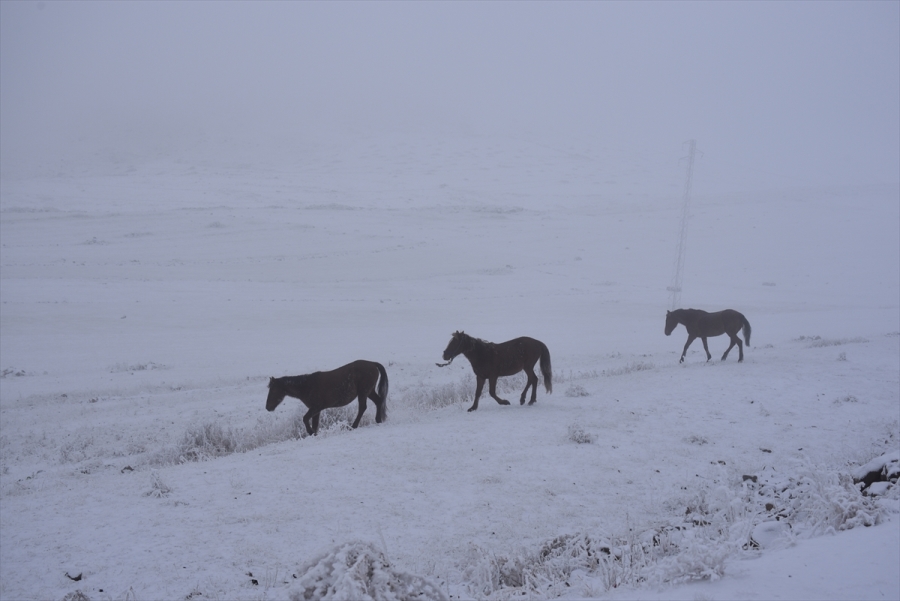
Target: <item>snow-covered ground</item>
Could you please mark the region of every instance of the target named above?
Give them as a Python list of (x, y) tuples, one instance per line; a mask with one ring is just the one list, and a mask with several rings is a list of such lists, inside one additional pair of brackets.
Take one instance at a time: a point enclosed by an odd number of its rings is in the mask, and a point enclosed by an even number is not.
[[(719, 360), (727, 339), (709, 339), (713, 360), (707, 364), (699, 340), (678, 365), (686, 331), (663, 334), (678, 236), (685, 167), (680, 146), (641, 153), (512, 137), (407, 138), (395, 136), (297, 148), (279, 155), (252, 148), (232, 156), (172, 155), (121, 157), (104, 169), (72, 166), (59, 176), (4, 176), (0, 196), (0, 598), (59, 599), (77, 590), (91, 599), (287, 599), (329, 584), (334, 595), (356, 596), (368, 576), (371, 596), (402, 598), (401, 584), (440, 598), (900, 598), (898, 488), (864, 497), (850, 479), (855, 467), (900, 448), (900, 192), (896, 184), (798, 189), (785, 180), (733, 183), (746, 175), (709, 154), (697, 159), (681, 306), (743, 311), (754, 328), (744, 362)], [(267, 378), (330, 369), (359, 358), (382, 362), (390, 378), (389, 421), (376, 426), (371, 404), (359, 430), (346, 430), (356, 407), (326, 413), (319, 437), (296, 436), (301, 403), (288, 398), (273, 414), (264, 411)], [(527, 334), (546, 342), (553, 356), (553, 395), (540, 388), (535, 406), (500, 406), (487, 397), (469, 414), (475, 381), (463, 356), (445, 369), (434, 366), (455, 329), (496, 342)], [(524, 378), (502, 381), (501, 394), (515, 402)], [(348, 557), (361, 558), (362, 572), (341, 571)]]

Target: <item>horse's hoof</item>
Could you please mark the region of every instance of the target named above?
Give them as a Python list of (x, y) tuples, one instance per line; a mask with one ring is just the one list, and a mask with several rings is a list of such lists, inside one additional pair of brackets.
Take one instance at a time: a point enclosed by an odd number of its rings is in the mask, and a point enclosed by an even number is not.
[(499, 403), (499, 404), (504, 405), (510, 405), (509, 401), (505, 400), (501, 400)]
[(470, 407), (467, 411), (467, 412), (471, 412), (476, 410), (478, 408), (474, 407)]

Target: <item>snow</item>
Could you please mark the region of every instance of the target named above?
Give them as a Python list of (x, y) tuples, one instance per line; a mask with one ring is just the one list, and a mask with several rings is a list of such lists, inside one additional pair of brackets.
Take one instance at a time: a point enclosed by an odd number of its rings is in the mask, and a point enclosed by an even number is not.
[[(899, 598), (900, 486), (900, 3), (178, 3), (0, 2), (0, 599), (88, 601), (356, 599)], [(289, 398), (272, 413), (265, 411), (268, 378), (329, 370), (361, 358), (382, 363), (390, 379), (387, 423), (375, 424), (372, 404), (354, 431), (355, 404), (323, 413), (318, 436), (306, 437), (301, 402)], [(476, 382), (464, 357), (442, 368), (442, 351), (456, 330), (497, 343), (526, 335), (547, 344), (553, 361), (553, 395), (539, 385), (534, 406), (516, 404), (525, 377), (503, 378), (497, 390), (514, 404), (502, 407), (485, 395), (470, 413)], [(685, 250), (680, 307), (743, 312), (754, 332), (743, 362), (719, 360), (728, 340), (711, 338), (709, 363), (698, 341), (679, 365), (686, 329), (663, 333), (680, 242)], [(696, 140), (690, 204), (684, 212), (688, 150)]]
[[(900, 271), (898, 186), (705, 192), (698, 162), (682, 299), (686, 307), (739, 309), (754, 326), (744, 362), (718, 360), (727, 339), (709, 339), (714, 359), (707, 363), (699, 342), (678, 365), (686, 331), (663, 334), (680, 207), (678, 158), (624, 184), (602, 184), (635, 168), (630, 157), (615, 163), (514, 138), (457, 137), (433, 145), (416, 138), (273, 157), (242, 165), (164, 157), (117, 172), (2, 179), (2, 263), (0, 364), (0, 598), (59, 599), (78, 590), (92, 599), (290, 599), (312, 590), (344, 599), (366, 589), (373, 598), (711, 598), (898, 598), (898, 489), (884, 484), (878, 496), (863, 496), (849, 475), (875, 458), (896, 456), (900, 439)], [(390, 379), (389, 420), (377, 426), (371, 404), (359, 430), (346, 428), (356, 410), (326, 412), (319, 437), (297, 437), (301, 404), (289, 398), (271, 415), (264, 410), (267, 378), (333, 368), (359, 357), (384, 363)], [(525, 378), (501, 380), (500, 394), (514, 403), (503, 408), (487, 397), (469, 414), (475, 380), (464, 357), (440, 369), (441, 352), (456, 329), (496, 342), (527, 334), (549, 345), (556, 391), (523, 408), (514, 402)]]

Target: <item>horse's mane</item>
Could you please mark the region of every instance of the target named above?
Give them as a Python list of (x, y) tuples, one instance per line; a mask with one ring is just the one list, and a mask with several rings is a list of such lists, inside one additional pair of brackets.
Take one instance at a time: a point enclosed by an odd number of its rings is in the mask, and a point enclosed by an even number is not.
[(462, 331), (458, 331), (455, 335), (459, 335), (461, 337), (465, 337), (472, 341), (476, 344), (486, 345), (490, 345), (494, 344), (494, 343), (478, 338), (469, 335)]
[(283, 388), (286, 385), (296, 385), (301, 383), (307, 378), (308, 374), (306, 375), (290, 376), (286, 376), (279, 378), (270, 377), (267, 387), (270, 389), (272, 389), (273, 384), (277, 384)]

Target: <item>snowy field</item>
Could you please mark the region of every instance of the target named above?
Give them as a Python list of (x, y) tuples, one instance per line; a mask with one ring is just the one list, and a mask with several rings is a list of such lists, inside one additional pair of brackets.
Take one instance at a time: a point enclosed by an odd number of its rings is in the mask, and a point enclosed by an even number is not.
[[(880, 485), (877, 495), (863, 495), (851, 478), (860, 465), (900, 449), (900, 192), (897, 185), (798, 187), (720, 164), (710, 152), (696, 162), (681, 306), (712, 310), (731, 308), (744, 312), (754, 329), (743, 363), (719, 360), (728, 339), (710, 338), (710, 363), (697, 340), (679, 366), (686, 330), (663, 334), (678, 237), (685, 164), (681, 146), (630, 153), (573, 142), (541, 143), (523, 136), (420, 138), (394, 136), (296, 148), (277, 154), (253, 148), (227, 155), (104, 156), (105, 169), (73, 164), (57, 176), (4, 176), (0, 190), (0, 599), (61, 599), (78, 591), (90, 599), (301, 599), (306, 594), (380, 598), (459, 598), (898, 599), (899, 487)], [(356, 407), (326, 412), (317, 438), (298, 431), (301, 403), (289, 398), (272, 414), (264, 411), (267, 378), (332, 369), (358, 358), (385, 364), (390, 382), (387, 423), (376, 425), (371, 403), (359, 430), (347, 429)], [(441, 353), (456, 329), (496, 343), (525, 334), (545, 342), (553, 355), (553, 395), (540, 388), (534, 407), (515, 404), (524, 377), (500, 381), (507, 408), (484, 396), (477, 411), (468, 414), (475, 383), (464, 357), (440, 369)]]

